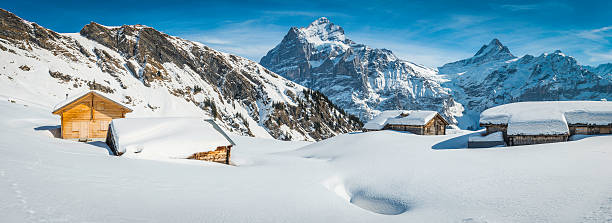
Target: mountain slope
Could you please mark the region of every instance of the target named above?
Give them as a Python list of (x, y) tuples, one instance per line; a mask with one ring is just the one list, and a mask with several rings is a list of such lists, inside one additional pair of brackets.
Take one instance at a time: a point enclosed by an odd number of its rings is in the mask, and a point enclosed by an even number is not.
[(608, 63), (604, 64), (601, 64), (596, 67), (588, 66), (584, 66), (585, 68), (586, 69), (597, 74), (604, 76), (611, 76), (612, 74), (612, 63)]
[(435, 70), (397, 58), (391, 51), (384, 49), (375, 49), (365, 45), (356, 43), (346, 37), (342, 28), (332, 23), (327, 18), (323, 17), (313, 22), (307, 27), (300, 28), (292, 27), (280, 43), (263, 57), (260, 62), (263, 66), (287, 78), (310, 88), (321, 91), (326, 95), (336, 104), (350, 113), (358, 116), (363, 120), (367, 120), (381, 111), (391, 109), (425, 109), (438, 111), (450, 121), (456, 124), (455, 117), (460, 116), (463, 108), (453, 100), (449, 89), (441, 86), (442, 79), (437, 75)]
[(360, 125), (356, 119), (352, 119), (330, 102), (325, 96), (276, 75), (255, 62), (236, 56), (216, 51), (204, 45), (164, 34), (150, 27), (139, 25), (108, 27), (93, 22), (87, 25), (77, 34), (60, 34), (24, 20), (4, 10), (0, 10), (0, 87), (0, 94), (36, 102), (50, 107), (65, 98), (65, 93), (73, 93), (88, 89), (98, 90), (124, 98), (123, 102), (135, 108), (134, 116), (210, 116), (218, 120), (223, 127), (238, 134), (290, 140), (320, 140), (341, 133), (358, 129)]
[(439, 68), (440, 74), (445, 74), (450, 81), (443, 85), (453, 90), (453, 95), (465, 108), (465, 114), (460, 121), (460, 128), (478, 128), (479, 113), (488, 108), (507, 103), (523, 101), (566, 100), (589, 100), (612, 99), (612, 78), (592, 72), (579, 65), (575, 59), (558, 51), (537, 56), (526, 55), (520, 58), (515, 58), (499, 40), (495, 39), (488, 44), (482, 47), (474, 57), (447, 64)]

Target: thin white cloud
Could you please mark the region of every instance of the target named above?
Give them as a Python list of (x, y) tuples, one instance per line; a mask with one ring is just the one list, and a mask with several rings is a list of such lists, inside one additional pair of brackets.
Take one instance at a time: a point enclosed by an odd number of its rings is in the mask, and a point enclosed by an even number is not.
[(211, 47), (216, 50), (241, 56), (257, 62), (271, 49), (282, 40), (289, 27), (286, 27), (268, 24), (260, 20), (247, 20), (238, 22), (228, 21), (217, 29), (194, 31), (180, 36), (184, 38), (194, 41), (200, 42)]
[(606, 39), (612, 37), (612, 26), (607, 26), (601, 28), (589, 30), (582, 31), (578, 32), (578, 36), (587, 39), (596, 41), (600, 41), (605, 43), (609, 43), (609, 40)]
[(234, 43), (226, 39), (224, 40), (225, 39), (212, 38), (207, 36), (203, 36), (199, 38), (198, 39), (205, 44), (209, 44), (226, 45)]
[(505, 4), (499, 5), (493, 4), (492, 7), (495, 8), (503, 9), (515, 12), (524, 11), (542, 10), (561, 9), (570, 9), (571, 11), (571, 7), (561, 2), (552, 1), (550, 2), (545, 2), (530, 4)]

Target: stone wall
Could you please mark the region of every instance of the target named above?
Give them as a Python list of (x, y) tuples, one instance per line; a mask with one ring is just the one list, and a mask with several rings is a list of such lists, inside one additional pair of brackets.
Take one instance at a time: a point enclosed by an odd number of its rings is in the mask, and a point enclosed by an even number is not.
[(232, 145), (229, 146), (220, 146), (215, 150), (214, 151), (202, 152), (195, 153), (189, 157), (188, 158), (188, 159), (192, 159), (208, 161), (221, 163), (226, 164), (230, 164), (230, 154)]

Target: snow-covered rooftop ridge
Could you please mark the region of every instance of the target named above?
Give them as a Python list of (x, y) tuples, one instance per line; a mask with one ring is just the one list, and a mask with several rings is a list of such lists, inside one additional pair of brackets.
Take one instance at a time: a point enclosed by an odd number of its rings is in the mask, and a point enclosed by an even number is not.
[(364, 125), (365, 129), (375, 130), (379, 130), (384, 128), (387, 124), (404, 125), (424, 125), (428, 122), (438, 114), (436, 111), (418, 110), (388, 110), (382, 112)]
[(504, 124), (508, 125), (508, 135), (538, 135), (542, 134), (546, 135), (569, 134), (568, 124), (608, 125), (612, 124), (612, 102), (602, 101), (543, 101), (541, 102), (521, 102), (502, 105), (488, 109), (482, 112), (480, 119), (480, 124)]
[(502, 132), (495, 132), (484, 136), (479, 134), (470, 135), (468, 138), (468, 141), (471, 142), (489, 142), (491, 141), (502, 142), (504, 141)]
[(113, 95), (108, 94), (95, 90), (86, 90), (69, 96), (64, 100), (60, 102), (54, 106), (53, 111), (54, 112), (58, 110), (83, 97), (90, 93), (94, 93), (98, 95), (114, 102), (130, 110), (133, 110), (130, 107), (122, 103), (121, 104), (121, 100)]
[(123, 156), (136, 156), (144, 158), (186, 158), (195, 153), (215, 150), (219, 146), (225, 146), (234, 145), (234, 142), (211, 120), (207, 120), (197, 117), (173, 117), (169, 118), (126, 118), (113, 120), (111, 124), (115, 146), (118, 152), (123, 154)]

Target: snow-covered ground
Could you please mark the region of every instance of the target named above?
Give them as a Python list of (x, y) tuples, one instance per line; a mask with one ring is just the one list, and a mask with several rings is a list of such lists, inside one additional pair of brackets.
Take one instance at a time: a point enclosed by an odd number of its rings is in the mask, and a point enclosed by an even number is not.
[(0, 222), (293, 222), (612, 222), (612, 136), (596, 136), (563, 143), (483, 149), (463, 149), (471, 132), (463, 131), (444, 136), (422, 136), (390, 131), (345, 134), (315, 143), (305, 142), (288, 142), (238, 136), (233, 136), (236, 146), (231, 153), (234, 166), (183, 159), (149, 160), (112, 156), (102, 143), (81, 143), (53, 138), (49, 130), (56, 127), (59, 121), (48, 106), (17, 100), (13, 103), (0, 96), (0, 189)]

